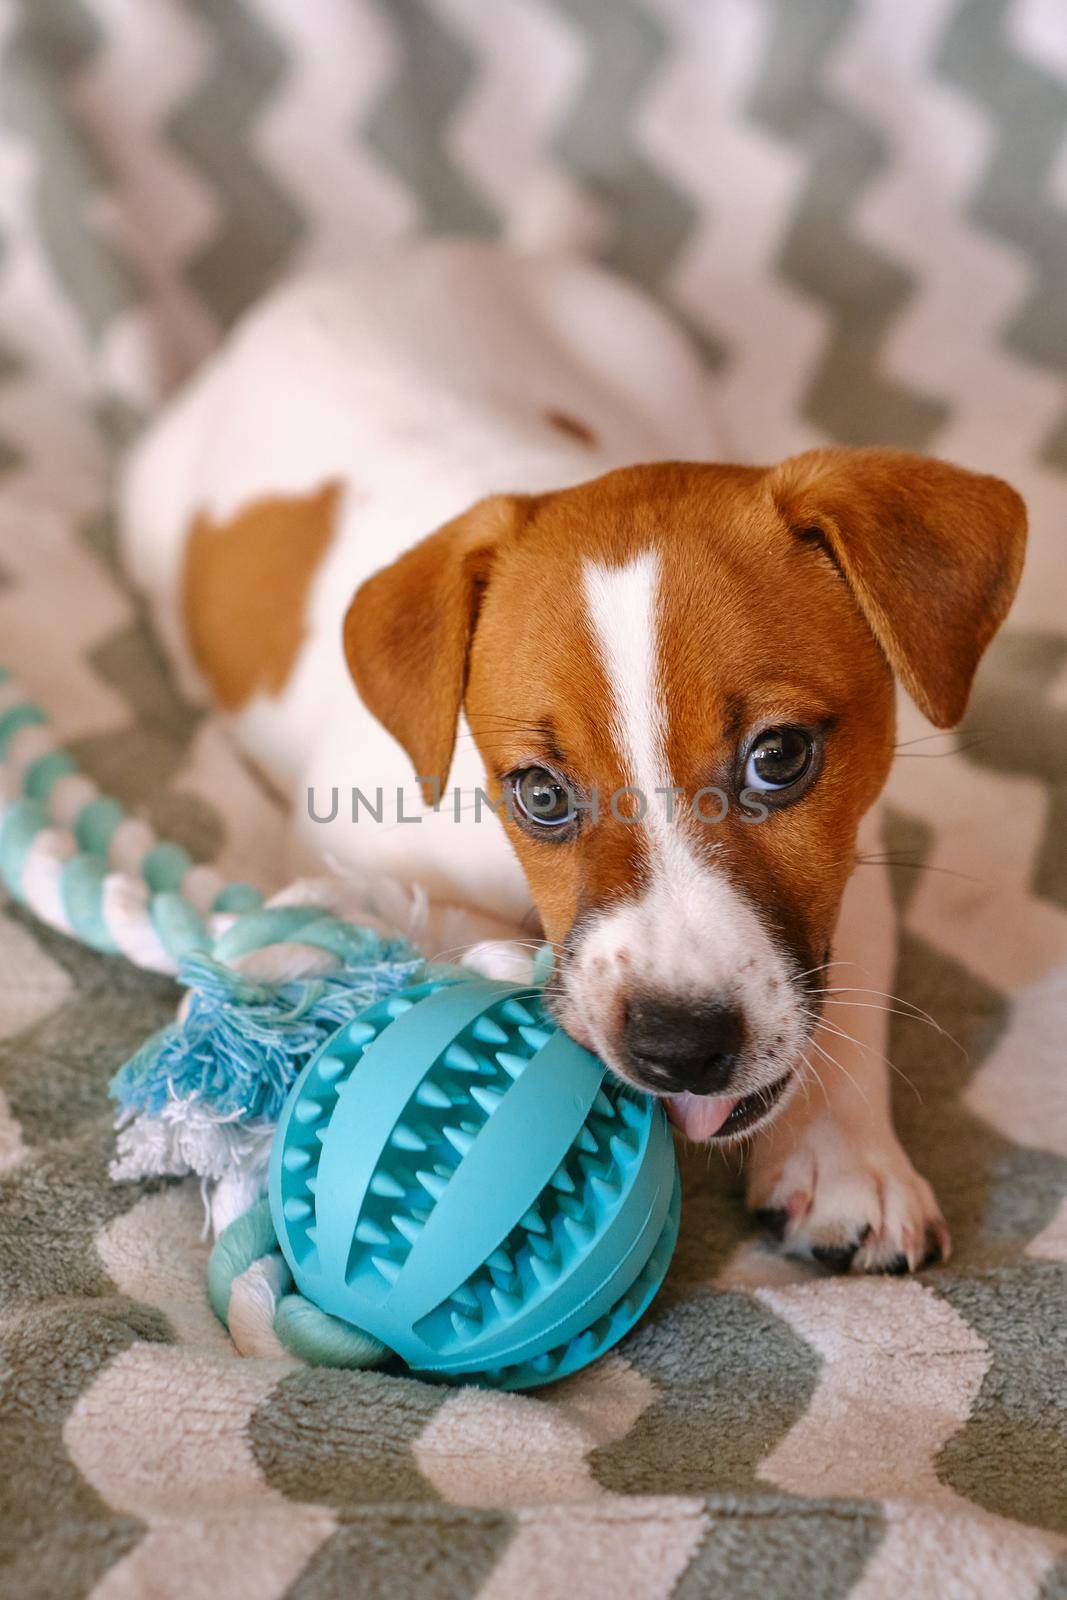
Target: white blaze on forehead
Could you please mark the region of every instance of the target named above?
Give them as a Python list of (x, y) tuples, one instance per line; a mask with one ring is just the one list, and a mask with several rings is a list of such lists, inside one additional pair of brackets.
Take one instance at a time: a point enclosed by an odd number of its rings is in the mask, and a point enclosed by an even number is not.
[[(618, 997), (630, 988), (689, 1000), (711, 996), (741, 1005), (750, 1038), (733, 1093), (742, 1094), (776, 1082), (804, 1042), (805, 1024), (784, 960), (755, 909), (713, 858), (714, 848), (694, 849), (696, 827), (684, 798), (676, 793), (672, 821), (664, 792), (673, 787), (666, 747), (665, 687), (660, 664), (659, 559), (650, 550), (617, 567), (585, 563), (581, 578), (591, 629), (610, 689), (612, 730), (627, 782), (647, 798), (645, 826), (652, 872), (635, 895), (602, 908), (585, 928), (565, 977), (566, 1027), (577, 1027), (599, 1055), (627, 1075), (618, 1046)], [(601, 796), (602, 813), (612, 797)]]
[(657, 553), (647, 550), (623, 566), (611, 567), (585, 562), (582, 573), (585, 602), (613, 701), (612, 729), (629, 784), (644, 795), (649, 828), (656, 832), (667, 817), (666, 797), (655, 792), (670, 787), (657, 624), (660, 565)]

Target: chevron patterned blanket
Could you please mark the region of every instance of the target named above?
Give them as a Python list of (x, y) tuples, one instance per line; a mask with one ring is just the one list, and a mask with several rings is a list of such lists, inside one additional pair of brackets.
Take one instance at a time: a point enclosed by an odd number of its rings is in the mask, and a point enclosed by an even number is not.
[(596, 253), (674, 306), (714, 365), (739, 456), (770, 457), (829, 438), (924, 447), (1010, 478), (1028, 495), (1035, 529), (1029, 571), (1009, 628), (984, 666), (961, 739), (903, 729), (886, 824), (902, 943), (895, 989), (941, 1025), (892, 1017), (898, 1127), (942, 1201), (957, 1243), (952, 1263), (909, 1280), (840, 1278), (781, 1260), (752, 1233), (728, 1165), (688, 1159), (682, 1240), (665, 1290), (641, 1328), (596, 1368), (535, 1396), (440, 1390), (405, 1379), (238, 1358), (205, 1303), (202, 1208), (195, 1188), (111, 1183), (110, 1073), (174, 1008), (173, 987), (46, 932), (7, 902), (0, 919), (0, 1596), (121, 1597), (544, 1596), (1019, 1597), (1067, 1596), (1067, 1093), (1062, 1041), (1067, 1034), (1067, 578), (1061, 555), (1067, 496), (1067, 26), (1055, 0), (428, 0), (0, 0), (0, 657), (54, 717), (76, 757), (101, 785), (233, 878), (282, 881), (287, 821), (218, 728), (169, 681), (140, 608), (113, 561), (109, 500), (113, 468), (133, 430), (278, 273), (416, 230), (490, 233)]

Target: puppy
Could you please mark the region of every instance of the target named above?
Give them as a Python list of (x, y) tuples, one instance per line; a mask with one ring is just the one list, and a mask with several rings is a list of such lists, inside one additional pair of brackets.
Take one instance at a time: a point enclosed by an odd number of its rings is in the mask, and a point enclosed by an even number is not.
[[(627, 1080), (666, 1099), (674, 1122), (694, 1140), (745, 1140), (748, 1198), (798, 1252), (857, 1270), (906, 1270), (948, 1250), (948, 1233), (928, 1184), (913, 1170), (891, 1127), (881, 1011), (863, 1002), (822, 1015), (834, 959), (854, 963), (845, 982), (884, 993), (893, 974), (892, 909), (884, 877), (850, 874), (894, 751), (894, 677), (938, 728), (961, 718), (976, 665), (1011, 603), (1024, 555), (1025, 508), (1004, 482), (891, 450), (814, 450), (772, 467), (711, 464), (722, 438), (704, 373), (677, 331), (638, 295), (589, 266), (516, 257), (494, 246), (436, 243), (284, 290), (249, 317), (133, 456), (122, 515), (126, 557), (187, 680), (209, 687), (250, 757), (294, 796), (304, 840), (354, 871), (398, 877), (468, 911), (471, 935), (542, 932), (555, 953), (548, 995), (563, 1026)], [(482, 968), (520, 976), (529, 971), (523, 946), (492, 943), (476, 953)]]

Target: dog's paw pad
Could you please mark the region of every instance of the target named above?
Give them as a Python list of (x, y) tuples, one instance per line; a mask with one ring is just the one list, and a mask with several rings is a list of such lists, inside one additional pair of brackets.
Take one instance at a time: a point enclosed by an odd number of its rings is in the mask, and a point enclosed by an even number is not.
[(925, 1236), (925, 1248), (921, 1265), (922, 1269), (948, 1260), (951, 1248), (951, 1242), (946, 1225), (942, 1221), (939, 1226), (928, 1226)]
[(825, 1245), (815, 1244), (810, 1247), (810, 1255), (814, 1260), (836, 1272), (845, 1272), (849, 1270), (863, 1241), (860, 1237), (855, 1242), (845, 1245)]
[(763, 1208), (755, 1211), (756, 1219), (766, 1231), (779, 1241), (783, 1239), (789, 1220), (789, 1212), (783, 1207), (777, 1208)]
[(781, 1242), (787, 1254), (809, 1259), (835, 1272), (905, 1274), (948, 1258), (950, 1243), (948, 1231), (928, 1183), (915, 1171), (894, 1138), (859, 1152), (849, 1147), (835, 1129), (824, 1126), (794, 1145), (775, 1168), (761, 1162), (758, 1148), (753, 1149), (749, 1183), (749, 1204), (762, 1224)]

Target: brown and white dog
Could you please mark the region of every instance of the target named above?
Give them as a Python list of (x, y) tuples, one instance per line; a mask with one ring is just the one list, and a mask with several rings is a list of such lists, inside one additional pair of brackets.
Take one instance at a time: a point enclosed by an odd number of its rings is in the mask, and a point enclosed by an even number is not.
[[(471, 912), (471, 929), (522, 934), (532, 910), (556, 954), (550, 990), (560, 1022), (623, 1077), (669, 1100), (674, 1121), (694, 1139), (746, 1139), (748, 1203), (776, 1220), (790, 1249), (858, 1270), (905, 1270), (949, 1248), (934, 1196), (899, 1146), (889, 1112), (882, 1013), (864, 997), (821, 1020), (827, 987), (888, 991), (893, 968), (891, 900), (880, 874), (853, 876), (858, 832), (884, 785), (894, 748), (894, 675), (938, 728), (960, 719), (979, 658), (1010, 606), (1024, 554), (1025, 508), (1004, 482), (894, 450), (819, 449), (769, 467), (709, 464), (721, 438), (703, 371), (674, 327), (634, 292), (587, 265), (520, 258), (493, 246), (432, 244), (284, 290), (251, 315), (135, 453), (122, 515), (127, 557), (179, 662), (230, 711), (242, 746), (277, 782), (295, 790), (305, 838), (346, 867), (399, 877)], [(525, 946), (480, 944), (474, 962), (509, 975), (527, 970)], [(865, 975), (829, 980), (831, 954)]]

